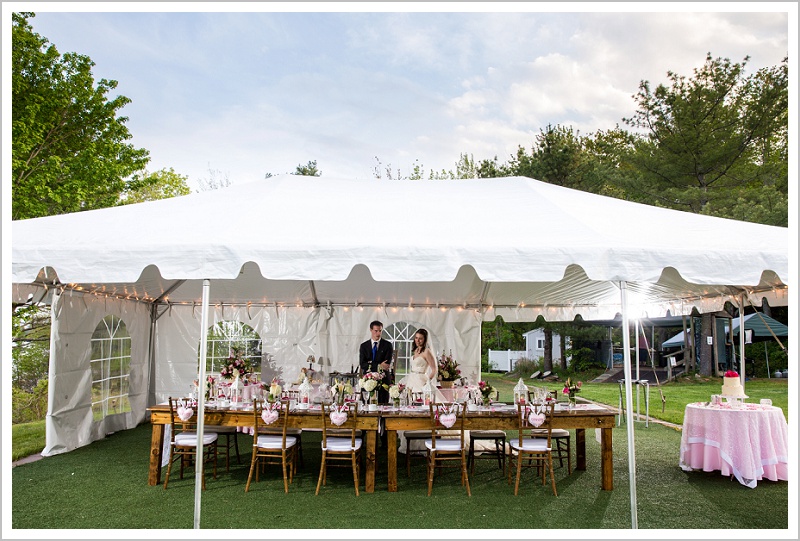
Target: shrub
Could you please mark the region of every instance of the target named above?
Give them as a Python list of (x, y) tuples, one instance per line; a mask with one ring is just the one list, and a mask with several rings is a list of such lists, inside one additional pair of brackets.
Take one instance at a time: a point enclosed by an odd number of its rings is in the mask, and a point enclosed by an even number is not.
[(520, 357), (516, 362), (511, 373), (518, 377), (528, 378), (532, 374), (537, 371), (542, 371), (542, 360), (538, 358), (534, 360), (523, 357)]

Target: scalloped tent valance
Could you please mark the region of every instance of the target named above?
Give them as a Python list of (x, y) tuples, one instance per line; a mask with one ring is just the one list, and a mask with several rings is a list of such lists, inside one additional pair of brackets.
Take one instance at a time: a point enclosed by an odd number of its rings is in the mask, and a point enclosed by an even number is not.
[(652, 207), (568, 189), (522, 177), (439, 181), (379, 181), (285, 175), (256, 182), (154, 202), (16, 222), (12, 223), (12, 273), (16, 297), (25, 297), (45, 284), (75, 287), (82, 291), (152, 301), (200, 303), (202, 279), (213, 279), (212, 302), (313, 306), (343, 305), (456, 306), (479, 309), (492, 320), (492, 312), (509, 314), (518, 319), (592, 317), (612, 317), (619, 309), (619, 282), (627, 282), (634, 305), (651, 316), (709, 310), (742, 293), (778, 305), (787, 303), (788, 230)]

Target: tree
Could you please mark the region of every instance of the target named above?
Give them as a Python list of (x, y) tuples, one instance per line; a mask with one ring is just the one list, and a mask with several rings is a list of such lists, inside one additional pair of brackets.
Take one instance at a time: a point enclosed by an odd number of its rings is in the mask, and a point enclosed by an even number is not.
[(126, 178), (145, 167), (149, 159), (147, 150), (137, 148), (126, 142), (132, 137), (126, 125), (127, 118), (116, 115), (130, 100), (122, 95), (109, 100), (108, 93), (116, 88), (117, 81), (100, 79), (96, 84), (91, 70), (94, 64), (89, 57), (75, 53), (60, 54), (45, 38), (34, 32), (27, 19), (34, 17), (34, 13), (13, 13), (12, 18), (12, 219), (21, 219), (114, 206), (126, 187)]
[[(625, 187), (636, 199), (676, 209), (722, 215), (729, 214), (740, 198), (749, 199), (753, 191), (774, 185), (776, 193), (786, 194), (786, 154), (784, 150), (788, 125), (788, 59), (778, 66), (763, 69), (750, 76), (745, 76), (746, 57), (742, 63), (732, 63), (729, 59), (713, 58), (709, 53), (703, 66), (695, 71), (691, 80), (668, 71), (670, 86), (658, 85), (653, 91), (647, 81), (642, 81), (635, 97), (638, 108), (634, 116), (623, 120), (630, 126), (644, 131), (644, 135), (637, 136), (629, 158), (640, 173), (636, 182), (631, 182)], [(773, 199), (766, 205), (782, 206), (783, 202)]]
[(297, 175), (310, 176), (314, 176), (318, 177), (321, 176), (321, 171), (318, 170), (317, 166), (317, 162), (317, 160), (309, 161), (306, 165), (301, 165), (301, 164), (297, 166), (294, 174)]
[(134, 175), (121, 195), (120, 204), (130, 204), (163, 199), (190, 194), (191, 190), (186, 182), (188, 178), (175, 172), (173, 168), (167, 170), (166, 168), (152, 173), (146, 171), (140, 175)]

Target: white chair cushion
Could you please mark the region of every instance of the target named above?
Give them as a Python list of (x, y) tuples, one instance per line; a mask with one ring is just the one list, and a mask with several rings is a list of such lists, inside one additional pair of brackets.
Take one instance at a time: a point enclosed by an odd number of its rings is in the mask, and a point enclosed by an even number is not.
[[(527, 451), (532, 451), (547, 452), (551, 451), (551, 448), (547, 447), (546, 439), (542, 439), (536, 438), (532, 439), (523, 439), (522, 444), (522, 450)], [(510, 442), (511, 447), (516, 450), (519, 450), (520, 448), (518, 439), (512, 439)]]
[[(551, 434), (551, 438), (570, 437), (569, 431), (565, 429), (552, 429)], [(546, 437), (547, 433), (547, 429), (535, 429), (530, 432), (535, 437), (541, 436)]]
[[(282, 449), (283, 441), (282, 435), (259, 435), (256, 441), (258, 448), (269, 449)], [(295, 445), (297, 441), (295, 437), (286, 435), (286, 448), (289, 448)]]
[[(175, 445), (183, 447), (196, 447), (197, 441), (197, 432), (182, 432), (175, 435)], [(203, 438), (203, 445), (207, 445), (213, 443), (218, 439), (218, 435), (215, 433), (208, 433), (204, 431)]]
[(351, 447), (351, 437), (344, 438), (342, 437), (327, 437), (326, 440), (327, 444), (327, 448), (323, 447), (323, 450), (338, 452), (343, 452), (360, 449), (362, 445), (362, 438), (355, 438), (354, 447)]
[[(436, 451), (458, 451), (462, 450), (462, 447), (460, 439), (441, 439), (437, 438), (436, 445)], [(425, 440), (425, 445), (428, 450), (433, 450), (433, 443), (432, 439)]]

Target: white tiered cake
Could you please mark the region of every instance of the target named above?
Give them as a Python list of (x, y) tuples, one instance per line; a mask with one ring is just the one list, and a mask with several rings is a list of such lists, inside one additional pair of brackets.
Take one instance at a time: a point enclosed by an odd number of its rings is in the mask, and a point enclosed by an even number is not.
[(726, 373), (724, 377), (724, 382), (722, 388), (721, 395), (725, 397), (734, 398), (740, 398), (745, 397), (743, 388), (741, 384), (739, 375), (734, 372), (730, 376)]

